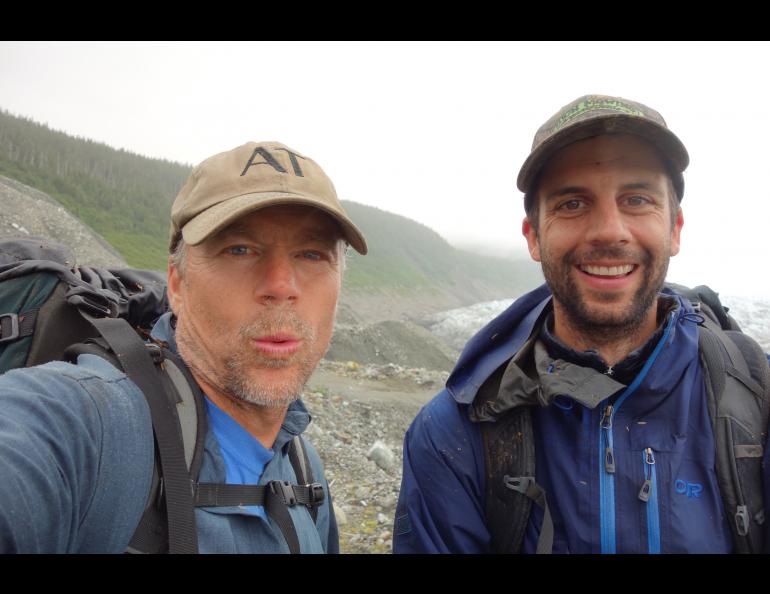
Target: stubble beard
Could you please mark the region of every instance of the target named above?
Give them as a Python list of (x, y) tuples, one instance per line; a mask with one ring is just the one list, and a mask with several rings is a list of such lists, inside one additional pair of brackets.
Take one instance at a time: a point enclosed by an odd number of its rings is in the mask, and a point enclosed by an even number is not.
[[(653, 254), (647, 250), (635, 254), (619, 247), (597, 247), (579, 257), (574, 250), (567, 253), (559, 261), (543, 256), (541, 262), (544, 276), (553, 295), (565, 314), (567, 323), (590, 343), (598, 346), (615, 342), (637, 334), (657, 302), (658, 294), (663, 286), (667, 272), (669, 257), (661, 257), (657, 263)], [(618, 300), (617, 294), (591, 292), (595, 299), (608, 304), (608, 308), (602, 308), (601, 304), (590, 306), (583, 297), (575, 281), (573, 269), (580, 261), (602, 260), (601, 259), (640, 262), (643, 272), (642, 282), (629, 303), (618, 312), (612, 311), (609, 307)]]
[[(320, 357), (315, 355), (316, 334), (312, 326), (303, 320), (292, 310), (283, 310), (251, 324), (241, 326), (238, 333), (239, 343), (246, 345), (243, 349), (235, 352), (225, 360), (225, 372), (222, 378), (222, 389), (234, 399), (261, 407), (276, 408), (285, 408), (298, 399), (306, 383), (313, 371)], [(273, 357), (255, 350), (251, 342), (261, 336), (266, 336), (288, 331), (302, 341), (299, 352), (284, 358)], [(255, 369), (278, 369), (292, 367), (297, 369), (290, 377), (279, 382), (260, 380), (254, 377), (250, 370)]]
[[(178, 344), (188, 352), (186, 363), (211, 385), (229, 398), (240, 403), (266, 408), (279, 409), (285, 408), (298, 399), (321, 356), (317, 351), (317, 341), (316, 332), (312, 325), (303, 320), (292, 310), (271, 311), (255, 322), (243, 325), (238, 329), (237, 338), (230, 353), (224, 358), (221, 373), (208, 362), (208, 356), (200, 346), (183, 332), (177, 334)], [(301, 341), (300, 350), (287, 357), (276, 357), (267, 355), (256, 350), (252, 342), (257, 338), (272, 335), (281, 332), (289, 332)], [(281, 381), (261, 379), (255, 376), (254, 370), (265, 369), (280, 369), (294, 366), (296, 371)]]

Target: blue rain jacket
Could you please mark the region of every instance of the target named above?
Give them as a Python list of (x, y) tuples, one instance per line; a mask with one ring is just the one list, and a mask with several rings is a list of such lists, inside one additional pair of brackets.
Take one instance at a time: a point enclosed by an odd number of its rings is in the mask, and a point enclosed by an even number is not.
[[(77, 365), (55, 362), (33, 368), (15, 369), (0, 376), (0, 553), (123, 553), (140, 519), (148, 497), (153, 465), (153, 439), (149, 407), (136, 385), (108, 362), (93, 355), (80, 355)], [(226, 507), (195, 509), (200, 551), (208, 553), (288, 553), (288, 547), (277, 525), (251, 513), (248, 508)], [(339, 547), (336, 523), (328, 496), (318, 511), (317, 525), (303, 505), (289, 508), (303, 553), (337, 553)], [(291, 405), (276, 439), (273, 456), (262, 474), (260, 485), (273, 480), (297, 481), (288, 457), (288, 443), (305, 429), (311, 417), (300, 400)], [(203, 482), (225, 482), (226, 469), (215, 433), (210, 428), (205, 436), (203, 460), (199, 479)], [(153, 335), (176, 348), (168, 313), (154, 326)], [(328, 489), (320, 459), (314, 448), (305, 440), (314, 477)]]
[[(698, 327), (690, 303), (677, 296), (677, 303), (665, 319), (662, 335), (637, 377), (629, 386), (606, 384), (604, 393), (551, 394), (550, 405), (534, 407), (533, 419), (536, 453), (536, 481), (546, 491), (555, 529), (553, 553), (720, 553), (732, 551), (732, 538), (716, 484), (714, 435), (707, 407), (704, 379), (698, 353)], [(523, 296), (469, 341), (443, 391), (422, 409), (405, 435), (402, 482), (394, 528), (394, 553), (490, 553), (490, 535), (485, 524), (485, 473), (484, 450), (479, 425), (469, 420), (469, 408), (482, 384), (524, 346), (542, 312), (550, 303), (550, 292), (545, 285)], [(543, 517), (541, 509), (533, 505), (521, 552), (534, 553)], [(615, 474), (606, 472), (606, 454), (609, 447), (614, 454)], [(649, 500), (639, 499), (640, 490), (647, 481)], [(610, 417), (601, 422), (608, 403), (615, 402)]]

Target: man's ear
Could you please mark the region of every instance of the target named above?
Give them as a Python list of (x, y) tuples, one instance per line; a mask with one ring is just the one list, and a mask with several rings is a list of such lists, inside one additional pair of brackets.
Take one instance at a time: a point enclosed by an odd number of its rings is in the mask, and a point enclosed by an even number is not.
[(684, 223), (683, 214), (681, 207), (678, 210), (677, 218), (674, 226), (672, 230), (671, 245), (670, 255), (674, 256), (678, 254), (680, 249), (680, 236), (682, 227)]
[(181, 286), (183, 281), (180, 274), (173, 263), (171, 255), (170, 257), (169, 255), (167, 269), (167, 291), (170, 307), (173, 312), (178, 315), (179, 309), (182, 303), (182, 295)]
[(539, 262), (541, 261), (539, 244), (535, 228), (531, 224), (527, 216), (522, 221), (522, 233), (527, 241), (529, 251), (533, 260)]

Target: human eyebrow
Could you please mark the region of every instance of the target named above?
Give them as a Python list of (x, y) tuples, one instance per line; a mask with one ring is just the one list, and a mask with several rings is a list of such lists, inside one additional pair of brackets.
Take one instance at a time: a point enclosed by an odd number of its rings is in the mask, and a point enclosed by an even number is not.
[(627, 191), (628, 190), (641, 190), (654, 191), (657, 189), (653, 185), (647, 182), (634, 182), (636, 183), (625, 184), (621, 186), (621, 190)]
[(660, 203), (665, 200), (666, 191), (665, 188), (658, 184), (642, 181), (622, 185), (620, 189), (621, 192), (638, 192), (644, 194), (647, 200), (656, 203)]
[(588, 189), (584, 187), (576, 186), (568, 186), (566, 187), (560, 188), (548, 194), (545, 198), (546, 202), (552, 201), (553, 199), (568, 195), (583, 193), (588, 193)]
[(303, 243), (319, 243), (330, 247), (335, 245), (338, 238), (335, 234), (313, 231), (309, 231), (304, 233), (299, 237), (299, 241)]
[(249, 238), (249, 233), (245, 228), (233, 226), (224, 229), (217, 233), (212, 239), (213, 239), (212, 243), (216, 245), (221, 245), (221, 244), (236, 240), (244, 240)]

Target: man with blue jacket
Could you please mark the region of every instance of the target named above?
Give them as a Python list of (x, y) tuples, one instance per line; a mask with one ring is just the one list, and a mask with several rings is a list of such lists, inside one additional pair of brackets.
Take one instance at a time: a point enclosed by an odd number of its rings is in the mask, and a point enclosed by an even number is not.
[[(670, 257), (678, 254), (683, 217), (680, 206), (689, 154), (658, 112), (638, 103), (615, 97), (583, 96), (564, 107), (539, 129), (517, 181), (524, 194), (526, 216), (521, 227), (533, 259), (540, 262), (547, 284), (525, 295), (469, 341), (444, 390), (422, 409), (405, 436), (403, 480), (395, 518), (394, 553), (552, 552), (557, 553), (723, 553), (733, 551), (732, 514), (725, 511), (715, 470), (715, 441), (699, 349), (699, 315), (688, 300), (663, 287)], [(761, 512), (746, 520), (755, 531), (765, 529)], [(757, 448), (740, 450), (758, 465)]]
[[(305, 439), (299, 440), (308, 455), (297, 463), (322, 486), (327, 496), (295, 506), (291, 490), (298, 480), (290, 448), (311, 420), (298, 395), (330, 342), (348, 243), (365, 255), (366, 241), (343, 210), (330, 180), (315, 161), (277, 142), (249, 143), (210, 157), (194, 169), (172, 206), (168, 287), (171, 310), (154, 325), (153, 338), (180, 355), (204, 396), (207, 425), (198, 482), (228, 487), (234, 485), (286, 485), (284, 500), (289, 506), (286, 525), (270, 515), (269, 501), (264, 505), (222, 505), (215, 500), (194, 510), (198, 551), (217, 553), (336, 553), (339, 549), (336, 523), (319, 455)], [(104, 359), (92, 354), (80, 354), (76, 365), (59, 361), (0, 374), (0, 552), (86, 553), (120, 553), (126, 550), (148, 502), (154, 464), (153, 426), (148, 401), (134, 382)], [(294, 538), (286, 537), (289, 524)]]

